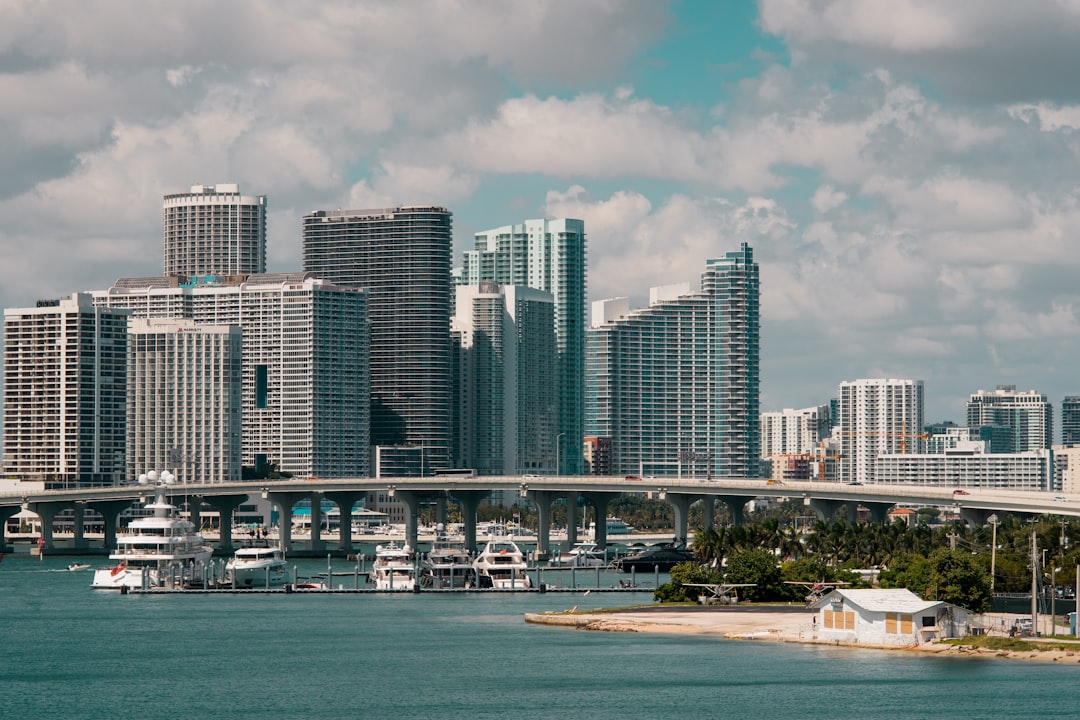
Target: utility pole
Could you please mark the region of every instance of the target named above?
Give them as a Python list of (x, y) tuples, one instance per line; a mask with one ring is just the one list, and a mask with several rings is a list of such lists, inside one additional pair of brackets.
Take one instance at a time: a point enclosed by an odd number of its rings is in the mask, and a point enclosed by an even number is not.
[(993, 597), (995, 588), (996, 568), (996, 533), (998, 518), (996, 514), (993, 514), (988, 518), (992, 525), (991, 581), (991, 593)]
[(1037, 541), (1036, 530), (1033, 525), (1032, 532), (1031, 559), (1032, 574), (1031, 583), (1031, 608), (1032, 630), (1033, 633), (1037, 632), (1037, 583), (1038, 561)]

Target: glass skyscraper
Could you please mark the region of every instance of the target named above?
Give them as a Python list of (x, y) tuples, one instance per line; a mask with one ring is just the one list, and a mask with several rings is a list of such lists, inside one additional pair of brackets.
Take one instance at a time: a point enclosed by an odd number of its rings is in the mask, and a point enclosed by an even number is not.
[(428, 474), (435, 469), (448, 467), (451, 435), (451, 357), (450, 318), (453, 304), (451, 286), (452, 213), (444, 207), (408, 206), (383, 209), (318, 211), (303, 217), (303, 269), (342, 286), (366, 290), (371, 331), (371, 444), (388, 448), (379, 453), (378, 473), (399, 476)]
[(648, 308), (630, 311), (624, 298), (594, 303), (594, 327), (589, 330), (587, 360), (588, 435), (610, 439), (612, 473), (677, 476), (686, 475), (741, 478), (758, 476), (760, 465), (759, 275), (750, 247), (744, 244), (740, 250), (707, 262), (700, 292), (691, 292), (687, 285), (653, 289)]
[(464, 253), (464, 265), (460, 279), (461, 284), (475, 285), (483, 281), (493, 281), (504, 285), (529, 287), (550, 293), (554, 299), (554, 317), (558, 364), (557, 375), (559, 424), (556, 442), (561, 474), (579, 474), (583, 467), (585, 352), (586, 243), (584, 221), (575, 219), (532, 219), (519, 224), (505, 226), (477, 233), (473, 250)]

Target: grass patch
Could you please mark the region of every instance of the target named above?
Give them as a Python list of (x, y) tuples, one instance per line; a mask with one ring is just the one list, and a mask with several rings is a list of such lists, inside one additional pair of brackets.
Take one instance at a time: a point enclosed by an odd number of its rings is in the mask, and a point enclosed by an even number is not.
[(1063, 642), (1059, 643), (1043, 641), (1039, 642), (1034, 642), (1016, 638), (980, 635), (970, 635), (965, 637), (941, 640), (942, 644), (994, 650), (1027, 652), (1032, 651), (1040, 652), (1051, 651), (1080, 651), (1080, 646), (1074, 643)]

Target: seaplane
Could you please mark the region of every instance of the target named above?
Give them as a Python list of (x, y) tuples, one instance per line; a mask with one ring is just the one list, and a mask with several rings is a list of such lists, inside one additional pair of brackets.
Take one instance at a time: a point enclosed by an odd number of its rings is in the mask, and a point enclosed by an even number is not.
[(848, 585), (848, 582), (840, 581), (822, 581), (785, 581), (784, 584), (797, 585), (801, 586), (809, 590), (809, 594), (805, 597), (806, 605), (810, 606), (814, 604), (824, 595), (835, 588)]
[(735, 591), (738, 588), (755, 586), (757, 584), (751, 583), (719, 583), (715, 584), (705, 583), (685, 583), (684, 587), (698, 587), (709, 591), (711, 595), (701, 595), (699, 598), (699, 603), (705, 605), (717, 604), (728, 605), (738, 603), (738, 597)]

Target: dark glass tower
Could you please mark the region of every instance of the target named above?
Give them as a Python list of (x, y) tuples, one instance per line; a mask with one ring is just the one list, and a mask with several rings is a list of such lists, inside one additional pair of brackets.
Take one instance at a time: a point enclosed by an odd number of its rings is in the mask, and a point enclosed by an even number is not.
[(401, 449), (378, 456), (395, 460), (377, 461), (375, 471), (384, 476), (422, 474), (448, 466), (451, 431), (451, 357), (450, 320), (452, 304), (451, 281), (452, 213), (443, 207), (411, 206), (368, 210), (318, 211), (303, 217), (303, 269), (342, 286), (366, 289), (371, 332), (370, 366), (371, 378), (371, 445)]

